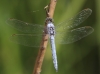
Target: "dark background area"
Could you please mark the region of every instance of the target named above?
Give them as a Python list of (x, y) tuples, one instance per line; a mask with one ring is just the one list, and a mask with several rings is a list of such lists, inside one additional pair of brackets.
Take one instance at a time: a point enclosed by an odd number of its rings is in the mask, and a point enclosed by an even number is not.
[[(66, 45), (57, 45), (56, 43), (57, 48), (58, 66), (59, 67), (58, 70), (57, 74), (100, 74), (100, 51), (100, 0), (58, 0), (54, 15), (54, 21), (55, 25), (56, 25), (63, 21), (63, 20), (68, 19), (72, 17), (79, 12), (84, 9), (88, 8), (92, 9), (92, 13), (90, 17), (80, 25), (78, 27), (86, 26), (90, 26), (94, 28), (94, 32), (88, 36), (74, 43)], [(46, 1), (44, 0), (5, 0), (0, 0), (0, 74), (32, 74), (32, 73), (37, 55), (38, 52), (38, 48), (33, 47), (29, 47), (13, 43), (9, 39), (12, 34), (21, 33), (22, 33), (11, 27), (7, 25), (6, 21), (10, 18), (14, 18), (20, 20), (30, 23), (34, 23), (43, 25), (44, 27), (44, 24), (46, 16), (44, 8), (48, 3), (49, 5), (49, 0)], [(52, 60), (52, 56), (51, 51), (50, 44), (48, 44), (48, 48), (47, 48), (43, 64), (41, 74), (55, 74), (56, 72), (53, 66)], [(37, 12), (32, 12), (35, 11)]]

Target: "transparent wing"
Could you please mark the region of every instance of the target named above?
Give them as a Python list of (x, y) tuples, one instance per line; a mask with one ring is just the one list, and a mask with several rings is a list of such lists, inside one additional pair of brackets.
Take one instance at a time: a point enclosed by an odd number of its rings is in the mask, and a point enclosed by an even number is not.
[(8, 19), (7, 22), (9, 25), (18, 30), (22, 32), (29, 33), (40, 33), (40, 35), (43, 31), (43, 26), (42, 25), (32, 24), (28, 23), (15, 19)]
[(39, 47), (42, 39), (42, 34), (40, 35), (26, 34), (13, 34), (10, 38), (10, 40), (16, 43), (27, 46), (34, 47)]
[(86, 27), (82, 27), (75, 29), (71, 30), (67, 32), (63, 31), (65, 32), (60, 33), (55, 36), (56, 42), (62, 44), (67, 44), (75, 42), (85, 37), (93, 32), (95, 30), (93, 28), (89, 26), (84, 26)]
[(91, 15), (92, 11), (92, 10), (88, 8), (86, 9), (85, 9), (80, 12), (75, 16), (69, 20), (67, 21), (65, 21), (61, 23), (56, 26), (56, 31), (61, 31), (65, 29), (68, 29), (73, 28), (77, 26), (81, 23)]

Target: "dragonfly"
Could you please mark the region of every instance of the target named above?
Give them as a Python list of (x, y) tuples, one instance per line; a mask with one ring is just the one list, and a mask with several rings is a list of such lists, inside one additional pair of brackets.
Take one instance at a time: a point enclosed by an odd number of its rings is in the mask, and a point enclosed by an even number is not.
[[(95, 30), (90, 26), (86, 26), (74, 29), (74, 27), (78, 26), (80, 24), (84, 21), (91, 15), (92, 11), (90, 8), (86, 8), (88, 9), (85, 9), (79, 12), (77, 15), (66, 21), (66, 20), (63, 22), (55, 26), (54, 25), (53, 20), (50, 18), (46, 18), (46, 21), (47, 25), (45, 31), (47, 33), (44, 33), (49, 35), (49, 37), (51, 46), (53, 61), (54, 66), (57, 72), (58, 70), (58, 65), (57, 61), (56, 48), (55, 43), (63, 44), (67, 44), (75, 42), (85, 37), (93, 32)], [(39, 46), (42, 39), (42, 34), (44, 31), (44, 26), (36, 24), (32, 24), (28, 23), (15, 19), (8, 19), (7, 22), (9, 25), (18, 30), (22, 32), (24, 32), (24, 34), (14, 34), (11, 36), (11, 40), (16, 43), (21, 44), (26, 46), (37, 47), (41, 47)]]

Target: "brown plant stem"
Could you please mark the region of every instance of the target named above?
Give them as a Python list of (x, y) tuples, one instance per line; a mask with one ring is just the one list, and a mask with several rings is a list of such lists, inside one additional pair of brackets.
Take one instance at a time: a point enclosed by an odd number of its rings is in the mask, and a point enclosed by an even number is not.
[[(43, 61), (46, 50), (47, 45), (48, 41), (48, 34), (45, 34), (44, 32), (42, 40), (38, 54), (35, 64), (35, 66), (32, 74), (40, 74)], [(57, 0), (51, 0), (49, 5), (49, 9), (47, 10), (49, 10), (47, 15), (49, 14), (50, 19), (51, 18), (53, 18), (53, 16), (56, 4)], [(46, 29), (46, 25), (47, 25), (45, 22), (45, 27)], [(47, 16), (47, 17), (48, 17), (48, 16)]]

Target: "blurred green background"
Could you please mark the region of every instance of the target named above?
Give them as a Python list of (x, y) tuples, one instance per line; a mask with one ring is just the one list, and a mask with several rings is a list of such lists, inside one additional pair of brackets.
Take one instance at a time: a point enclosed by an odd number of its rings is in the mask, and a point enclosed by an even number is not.
[[(94, 28), (94, 32), (90, 35), (72, 44), (57, 46), (58, 68), (59, 66), (58, 71), (57, 73), (56, 72), (53, 66), (52, 60), (52, 56), (51, 52), (50, 45), (48, 45), (45, 56), (42, 68), (41, 74), (80, 74), (100, 74), (100, 32), (100, 0), (58, 0), (58, 2), (55, 10), (54, 19), (55, 25), (63, 21), (64, 20), (69, 18), (73, 16), (83, 9), (88, 8), (92, 9), (92, 14), (86, 21), (82, 23), (79, 27), (84, 26), (90, 26)], [(6, 20), (10, 18), (14, 18), (20, 20), (30, 23), (34, 23), (44, 25), (45, 19), (46, 17), (45, 12), (46, 11), (42, 9), (48, 4), (49, 4), (49, 0), (7, 0), (0, 0), (0, 74), (32, 74), (36, 58), (38, 51), (38, 49), (36, 48), (29, 47), (16, 44), (10, 41), (9, 38), (12, 34), (19, 33), (21, 33), (20, 32), (7, 25)], [(35, 10), (40, 10), (34, 13), (33, 12), (33, 11), (37, 11)]]

